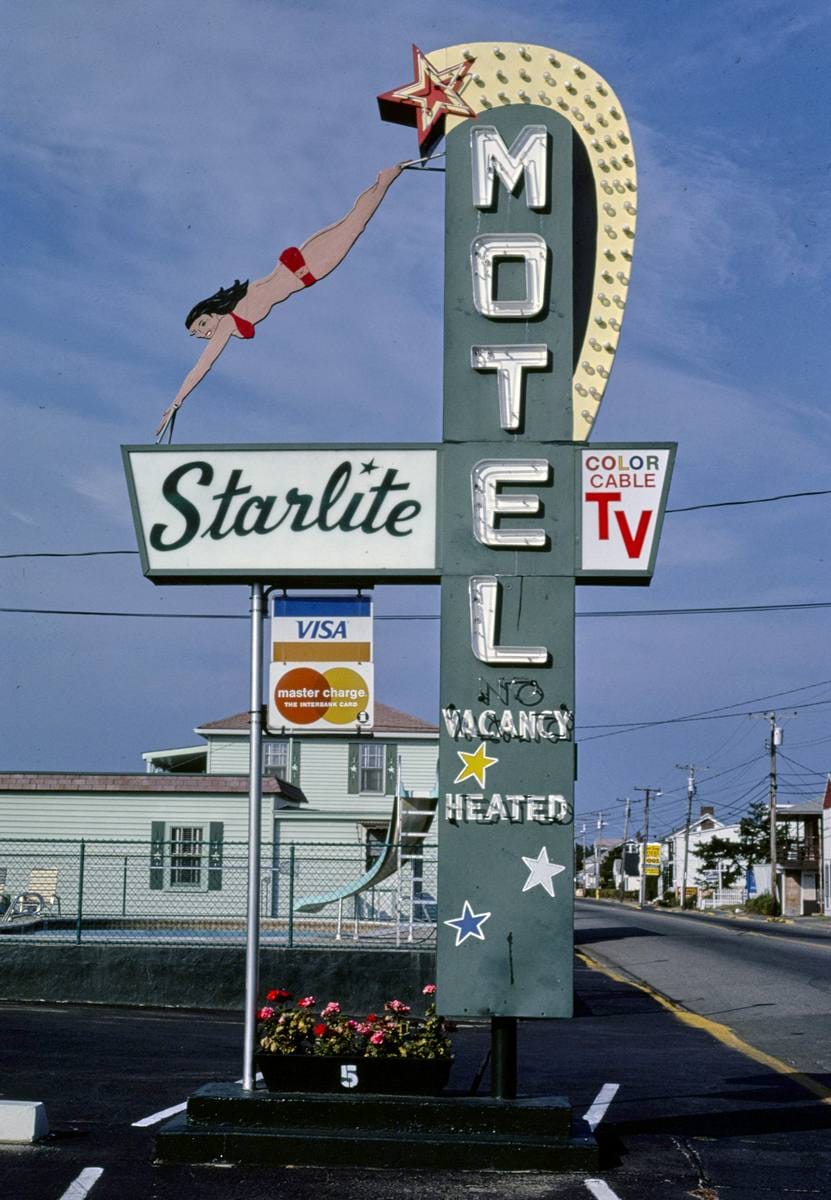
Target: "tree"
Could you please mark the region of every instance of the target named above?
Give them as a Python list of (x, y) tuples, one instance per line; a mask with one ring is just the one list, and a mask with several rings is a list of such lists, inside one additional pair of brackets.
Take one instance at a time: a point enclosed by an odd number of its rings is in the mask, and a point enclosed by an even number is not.
[(617, 885), (614, 876), (614, 862), (618, 860), (622, 857), (623, 847), (621, 844), (610, 851), (601, 861), (599, 875), (599, 887), (607, 889), (612, 889)]
[(697, 847), (696, 852), (704, 870), (714, 870), (722, 863), (721, 877), (724, 884), (729, 887), (750, 868), (758, 863), (770, 861), (770, 816), (767, 801), (760, 800), (753, 803), (739, 823), (739, 836), (737, 840), (715, 837)]

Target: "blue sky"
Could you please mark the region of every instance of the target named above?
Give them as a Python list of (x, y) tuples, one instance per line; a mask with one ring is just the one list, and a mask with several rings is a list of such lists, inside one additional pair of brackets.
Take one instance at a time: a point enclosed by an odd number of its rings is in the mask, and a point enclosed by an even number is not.
[[(410, 78), (410, 51), (484, 39), (548, 44), (590, 62), (615, 86), (633, 128), (640, 179), (638, 242), (621, 346), (594, 436), (602, 440), (679, 442), (671, 507), (828, 487), (827, 304), (831, 15), (823, 2), (600, 0), (588, 8), (571, 3), (349, 5), (255, 0), (127, 4), (41, 0), (37, 5), (3, 4), (0, 197), (7, 304), (2, 333), (3, 498), (0, 531), (3, 554), (131, 548), (134, 544), (118, 445), (146, 441), (196, 355), (182, 321), (193, 302), (236, 276), (265, 274), (281, 249), (339, 217), (382, 165), (416, 154), (415, 134), (379, 120), (375, 96)], [(666, 790), (655, 809), (659, 826), (673, 824), (683, 809), (683, 762), (702, 767), (699, 799), (732, 816), (764, 788), (764, 729), (743, 716), (624, 732), (589, 727), (660, 719), (721, 708), (800, 710), (786, 731), (783, 792), (817, 794), (831, 759), (828, 609), (746, 614), (578, 619), (577, 723), (583, 734), (577, 812), (604, 812), (619, 830), (622, 797), (647, 784)], [(205, 442), (435, 440), (441, 437), (442, 176), (406, 174), (398, 181), (348, 262), (323, 285), (281, 307), (253, 344), (233, 346), (183, 409), (178, 438)], [(3, 690), (1, 768), (139, 770), (141, 750), (193, 742), (192, 726), (247, 707), (247, 623), (0, 614)], [(655, 579), (650, 590), (582, 588), (582, 610), (805, 603), (831, 600), (827, 495), (764, 505), (668, 515)], [(4, 606), (244, 615), (244, 589), (156, 589), (142, 578), (134, 557), (0, 560)], [(437, 711), (437, 623), (381, 622), (377, 632), (379, 698), (429, 718)], [(378, 589), (379, 614), (437, 612), (437, 591)]]

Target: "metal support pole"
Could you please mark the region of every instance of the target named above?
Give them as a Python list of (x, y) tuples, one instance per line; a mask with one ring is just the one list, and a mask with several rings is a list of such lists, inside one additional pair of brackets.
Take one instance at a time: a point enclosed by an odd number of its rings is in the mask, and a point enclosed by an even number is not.
[(254, 1061), (258, 991), (260, 862), (261, 856), (262, 761), (262, 698), (264, 593), (262, 584), (252, 584), (250, 596), (250, 697), (249, 720), (250, 731), (249, 750), (249, 828), (245, 992), (243, 1071), (243, 1091), (253, 1091), (255, 1087)]
[(289, 849), (289, 878), (288, 901), (289, 912), (288, 915), (288, 947), (292, 948), (294, 944), (294, 903), (295, 881), (295, 856), (296, 848), (294, 843), (291, 843)]
[(76, 943), (80, 944), (82, 937), (83, 905), (85, 867), (85, 842), (82, 838), (80, 845), (79, 860), (78, 895), (77, 902), (76, 933)]
[(491, 1093), (494, 1098), (506, 1100), (515, 1099), (517, 1094), (517, 1019), (513, 1017), (501, 1017), (493, 1016), (491, 1020), (491, 1070), (492, 1082)]

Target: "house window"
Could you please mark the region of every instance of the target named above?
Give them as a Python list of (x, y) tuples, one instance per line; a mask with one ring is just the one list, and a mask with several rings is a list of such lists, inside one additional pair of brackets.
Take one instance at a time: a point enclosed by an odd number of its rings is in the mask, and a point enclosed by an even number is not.
[(203, 885), (203, 856), (204, 850), (203, 827), (191, 826), (171, 826), (169, 843), (170, 848), (169, 886), (200, 889)]
[(288, 754), (289, 744), (287, 740), (268, 740), (264, 742), (263, 765), (264, 769), (285, 780), (288, 778)]
[(376, 743), (362, 743), (359, 748), (359, 792), (364, 793), (384, 794), (385, 754), (385, 745)]
[(383, 825), (365, 826), (365, 866), (368, 871), (380, 856), (386, 843), (387, 826)]

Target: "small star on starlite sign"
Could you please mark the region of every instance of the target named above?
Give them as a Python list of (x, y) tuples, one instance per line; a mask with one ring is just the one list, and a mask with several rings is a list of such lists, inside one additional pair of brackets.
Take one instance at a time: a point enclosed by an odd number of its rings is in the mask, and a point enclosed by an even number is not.
[(537, 886), (541, 886), (553, 898), (555, 894), (552, 880), (557, 875), (566, 870), (565, 866), (549, 862), (547, 848), (543, 846), (536, 858), (522, 856), (522, 860), (529, 870), (529, 874), (522, 891), (527, 891)]
[(489, 912), (474, 913), (468, 900), (465, 900), (461, 917), (444, 921), (444, 925), (456, 928), (456, 946), (461, 945), (469, 936), (485, 941), (485, 936), (481, 929), (481, 925), (493, 915)]
[(488, 768), (499, 761), (497, 757), (487, 756), (485, 743), (481, 742), (476, 751), (471, 753), (457, 750), (458, 757), (462, 760), (463, 766), (454, 782), (459, 783), (469, 778), (475, 778), (480, 788), (486, 787), (485, 777)]
[(373, 457), (369, 461), (361, 463), (361, 474), (366, 474), (371, 475), (372, 472), (378, 469), (378, 467)]

